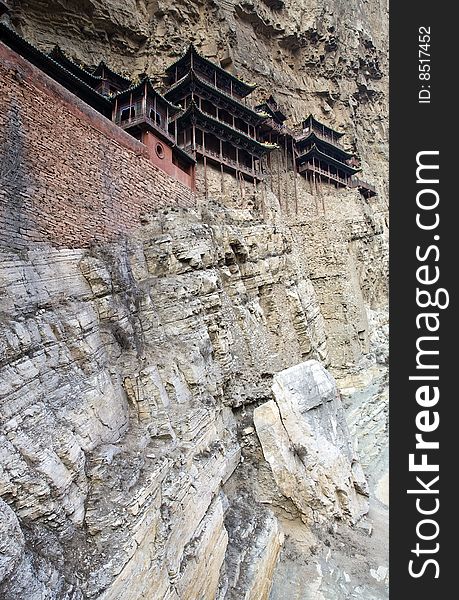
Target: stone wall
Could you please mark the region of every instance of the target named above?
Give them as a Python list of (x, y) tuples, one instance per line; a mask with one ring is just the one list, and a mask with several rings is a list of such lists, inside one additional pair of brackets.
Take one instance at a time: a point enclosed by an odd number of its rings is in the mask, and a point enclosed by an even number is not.
[(0, 243), (8, 248), (24, 248), (32, 241), (49, 242), (56, 246), (86, 247), (93, 241), (106, 241), (139, 225), (143, 214), (165, 206), (192, 207), (195, 203), (194, 195), (187, 187), (152, 164), (149, 158), (149, 149), (112, 123), (29, 63), (0, 43), (0, 178)]

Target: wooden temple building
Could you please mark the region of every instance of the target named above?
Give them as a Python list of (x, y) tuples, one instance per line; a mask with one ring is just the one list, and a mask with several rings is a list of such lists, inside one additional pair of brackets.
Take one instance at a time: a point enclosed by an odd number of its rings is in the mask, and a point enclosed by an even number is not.
[(48, 55), (51, 58), (65, 69), (71, 72), (78, 78), (85, 82), (101, 95), (108, 97), (131, 86), (131, 80), (112, 70), (102, 61), (99, 64), (95, 69), (89, 69), (85, 66), (77, 63), (67, 56), (57, 44)]
[(104, 61), (101, 61), (98, 66), (94, 69), (93, 74), (94, 76), (99, 78), (99, 82), (95, 89), (100, 93), (107, 96), (120, 92), (130, 87), (131, 83), (130, 79), (127, 78), (114, 71), (107, 66)]
[(260, 113), (247, 105), (246, 98), (255, 88), (202, 56), (190, 45), (182, 57), (166, 69), (169, 81), (169, 87), (165, 94), (166, 98), (183, 109), (176, 119), (177, 144), (204, 164), (204, 176), (206, 181), (207, 164), (210, 163), (220, 168), (223, 177), (223, 171), (228, 171), (240, 178), (251, 181), (255, 184), (263, 179), (261, 159), (276, 146), (261, 140), (259, 128), (268, 115)]
[(321, 181), (333, 184), (337, 187), (359, 188), (363, 195), (369, 197), (376, 194), (373, 187), (360, 180), (356, 180), (355, 175), (361, 170), (356, 167), (357, 162), (353, 154), (346, 151), (340, 146), (339, 140), (344, 134), (337, 131), (316, 120), (314, 116), (310, 115), (303, 123), (303, 130), (301, 135), (296, 137), (295, 141), (297, 155), (296, 160), (298, 172), (314, 183)]
[[(267, 178), (272, 190), (281, 196), (281, 188), (285, 191), (286, 205), (293, 196), (297, 210), (297, 175), (301, 174), (315, 186), (323, 182), (340, 187), (357, 188), (367, 199), (377, 193), (372, 186), (356, 177), (360, 169), (354, 156), (341, 147), (340, 140), (343, 134), (320, 122), (311, 115), (302, 123), (302, 132), (297, 134), (286, 126), (287, 116), (272, 95), (265, 101), (252, 108), (248, 103), (248, 97), (256, 88), (203, 56), (191, 44), (180, 58), (166, 69), (167, 88), (163, 96), (156, 90), (151, 79), (146, 77), (135, 82), (113, 70), (103, 61), (92, 69), (73, 60), (57, 45), (48, 53), (44, 53), (19, 35), (11, 25), (7, 4), (0, 0), (0, 40), (86, 103), (148, 147), (151, 161), (163, 170), (189, 187), (195, 190), (195, 167), (197, 162), (203, 164), (205, 196), (208, 192), (207, 177), (208, 164), (220, 170), (223, 190), (223, 172), (232, 174), (241, 183), (249, 180), (255, 187)], [(289, 172), (294, 174), (293, 184)]]
[(177, 144), (178, 133), (177, 126), (177, 115), (182, 112), (181, 108), (171, 103), (155, 89), (150, 78), (144, 78), (137, 83), (113, 95), (113, 107), (112, 120), (151, 149), (150, 155), (152, 162), (189, 187), (194, 188), (194, 170), (195, 160), (193, 156)]
[[(268, 99), (255, 107), (256, 111), (267, 116), (267, 117), (261, 124), (259, 129), (261, 138), (265, 141), (276, 146), (276, 152), (267, 155), (265, 159), (266, 163), (266, 170), (270, 175), (270, 186), (272, 191), (276, 193), (282, 205), (282, 190), (285, 190), (285, 195), (287, 199), (285, 206), (288, 212), (288, 200), (293, 194), (295, 205), (295, 211), (297, 211), (298, 196), (297, 195), (297, 183), (296, 179), (297, 171), (296, 162), (295, 133), (284, 124), (288, 117), (282, 108), (276, 101), (271, 94)], [(289, 173), (294, 173), (293, 182), (293, 189), (289, 189)]]

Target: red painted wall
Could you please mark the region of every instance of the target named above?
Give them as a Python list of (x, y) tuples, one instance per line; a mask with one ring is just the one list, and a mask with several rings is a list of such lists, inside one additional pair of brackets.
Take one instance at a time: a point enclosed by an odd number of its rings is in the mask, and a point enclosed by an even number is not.
[[(172, 158), (173, 150), (162, 141), (152, 132), (148, 131), (143, 134), (142, 142), (146, 145), (149, 150), (150, 160), (157, 166), (165, 172), (185, 185), (190, 189), (194, 189), (194, 185), (193, 168), (190, 168), (188, 173), (183, 170), (172, 162)], [(157, 152), (157, 148), (158, 144), (162, 149), (162, 157), (160, 152)]]

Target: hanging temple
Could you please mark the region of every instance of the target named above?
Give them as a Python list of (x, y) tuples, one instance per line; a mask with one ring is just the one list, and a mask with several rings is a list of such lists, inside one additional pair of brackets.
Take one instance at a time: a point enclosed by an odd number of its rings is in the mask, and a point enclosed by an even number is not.
[(345, 135), (320, 122), (311, 115), (304, 120), (300, 132), (294, 132), (285, 125), (287, 117), (272, 96), (258, 106), (250, 107), (246, 100), (256, 86), (246, 82), (201, 55), (193, 45), (189, 46), (183, 55), (166, 69), (167, 86), (163, 94), (159, 93), (148, 76), (135, 82), (115, 72), (102, 61), (94, 70), (76, 63), (57, 46), (47, 54), (39, 50), (18, 34), (8, 21), (6, 5), (0, 0), (0, 40), (100, 113), (150, 148), (151, 160), (160, 168), (194, 190), (197, 164), (203, 165), (205, 190), (207, 196), (206, 172), (209, 165), (221, 170), (222, 182), (224, 173), (231, 173), (238, 181), (251, 182), (255, 187), (272, 172), (271, 154), (273, 150), (281, 151), (284, 157), (283, 168), (305, 178), (311, 182), (313, 190), (323, 182), (342, 188), (357, 188), (366, 199), (376, 195), (375, 187), (357, 177), (359, 170), (357, 158), (340, 146), (340, 138)]

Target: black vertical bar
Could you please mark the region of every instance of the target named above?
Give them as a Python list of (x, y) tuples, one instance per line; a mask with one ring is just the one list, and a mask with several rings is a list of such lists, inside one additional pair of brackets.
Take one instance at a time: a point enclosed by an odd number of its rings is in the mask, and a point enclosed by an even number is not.
[[(419, 0), (409, 6), (402, 2), (390, 2), (390, 207), (391, 223), (390, 246), (390, 471), (390, 599), (437, 600), (456, 597), (455, 572), (455, 546), (458, 528), (455, 509), (457, 473), (458, 419), (455, 415), (458, 402), (455, 339), (458, 328), (456, 295), (453, 291), (458, 254), (456, 243), (458, 194), (452, 182), (459, 167), (453, 164), (458, 136), (456, 105), (453, 88), (456, 84), (456, 27), (445, 2)], [(429, 471), (421, 465), (424, 460), (434, 470)]]

